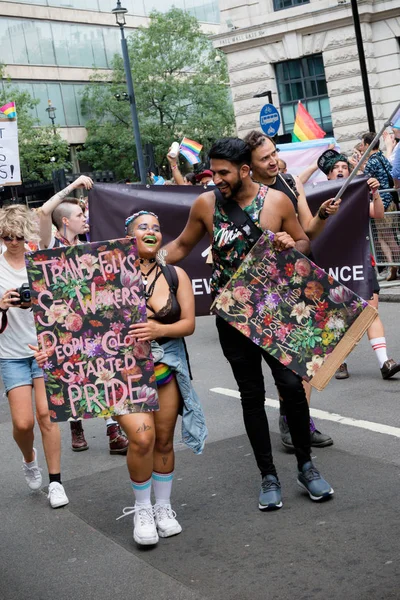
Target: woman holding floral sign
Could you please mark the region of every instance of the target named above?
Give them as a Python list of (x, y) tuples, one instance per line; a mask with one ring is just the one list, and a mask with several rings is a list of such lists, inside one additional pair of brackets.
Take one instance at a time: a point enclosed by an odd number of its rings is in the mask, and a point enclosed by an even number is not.
[[(162, 241), (159, 219), (155, 214), (147, 211), (141, 211), (126, 219), (126, 235), (135, 236), (139, 255), (145, 293), (148, 321), (130, 326), (130, 332), (136, 340), (135, 348), (151, 341), (160, 406), (159, 412), (126, 415), (117, 417), (129, 440), (127, 461), (136, 503), (134, 509), (134, 538), (137, 543), (145, 545), (157, 543), (159, 537), (167, 537), (181, 533), (182, 529), (171, 508), (170, 499), (174, 469), (173, 437), (178, 414), (183, 403), (183, 416), (182, 427), (183, 439), (197, 454), (202, 451), (207, 433), (204, 417), (196, 394), (191, 384), (187, 359), (183, 337), (193, 333), (195, 325), (194, 297), (190, 280), (183, 269), (165, 266), (156, 257)], [(152, 483), (155, 496), (154, 511), (151, 505), (151, 487)], [(131, 509), (125, 509), (123, 514), (130, 514)]]
[[(136, 503), (134, 507), (125, 507), (122, 517), (134, 513), (134, 540), (141, 545), (152, 545), (158, 542), (159, 537), (168, 537), (179, 534), (182, 530), (171, 507), (170, 497), (174, 472), (174, 460), (173, 437), (178, 414), (182, 408), (182, 427), (183, 441), (196, 453), (201, 453), (207, 433), (203, 414), (196, 394), (191, 384), (187, 359), (183, 337), (193, 333), (195, 324), (194, 297), (190, 280), (182, 269), (164, 266), (156, 257), (161, 245), (160, 225), (157, 216), (147, 211), (141, 211), (126, 219), (126, 237), (134, 237), (136, 241), (144, 290), (148, 320), (129, 326), (129, 336), (133, 342), (129, 350), (137, 361), (148, 358), (150, 351), (150, 341), (154, 364), (154, 375), (149, 371), (150, 383), (156, 382), (158, 394), (153, 387), (146, 387), (146, 402), (137, 407), (137, 412), (114, 414), (128, 438), (127, 464)], [(134, 282), (130, 277), (137, 277), (128, 271), (122, 277), (123, 286), (129, 289)], [(46, 360), (46, 352), (36, 354), (40, 365)], [(151, 504), (152, 486), (155, 494), (155, 506)], [(134, 375), (126, 368), (126, 376)], [(119, 323), (111, 323), (111, 329)]]
[(45, 390), (43, 374), (34, 357), (34, 348), (37, 343), (36, 331), (31, 307), (29, 287), (23, 288), (28, 281), (24, 257), (25, 249), (25, 242), (36, 242), (40, 239), (35, 215), (22, 205), (12, 205), (0, 210), (0, 237), (7, 250), (0, 257), (0, 309), (1, 313), (0, 340), (0, 371), (9, 403), (13, 426), (13, 436), (23, 455), (23, 469), (28, 487), (32, 490), (39, 490), (42, 484), (41, 470), (38, 465), (36, 450), (33, 446), (35, 417), (32, 405), (32, 388), (34, 393), (37, 420), (40, 430), (49, 473), (48, 499), (52, 508), (58, 508), (69, 503), (61, 482), (60, 467), (61, 445), (59, 425), (51, 422)]

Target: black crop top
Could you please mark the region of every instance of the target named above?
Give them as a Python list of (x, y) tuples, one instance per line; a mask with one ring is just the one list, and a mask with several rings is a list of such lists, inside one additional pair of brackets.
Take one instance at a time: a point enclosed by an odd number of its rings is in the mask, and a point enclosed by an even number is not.
[(181, 316), (181, 308), (177, 299), (176, 294), (178, 286), (178, 277), (175, 268), (170, 265), (166, 265), (166, 267), (161, 267), (161, 270), (157, 277), (163, 274), (169, 286), (170, 292), (166, 305), (156, 312), (154, 310), (146, 301), (147, 308), (154, 314), (148, 318), (155, 319), (164, 324), (171, 324), (180, 320)]

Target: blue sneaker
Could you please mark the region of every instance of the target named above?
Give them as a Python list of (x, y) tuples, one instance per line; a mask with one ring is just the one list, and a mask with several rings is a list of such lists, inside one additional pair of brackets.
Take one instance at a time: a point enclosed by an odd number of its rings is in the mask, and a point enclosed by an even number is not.
[(327, 481), (325, 481), (311, 461), (309, 461), (303, 465), (301, 471), (298, 473), (297, 484), (307, 492), (312, 500), (319, 501), (328, 498), (334, 494), (334, 490)]
[(273, 510), (278, 509), (282, 507), (281, 490), (281, 486), (276, 476), (269, 474), (264, 476), (262, 480), (261, 489), (259, 499), (259, 510)]

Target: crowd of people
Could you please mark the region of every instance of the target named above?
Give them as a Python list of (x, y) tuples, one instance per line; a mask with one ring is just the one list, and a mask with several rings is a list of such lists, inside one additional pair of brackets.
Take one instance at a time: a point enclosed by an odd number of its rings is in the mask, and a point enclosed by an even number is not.
[[(161, 226), (157, 215), (144, 208), (127, 217), (123, 235), (136, 240), (146, 304), (147, 322), (130, 324), (130, 334), (136, 343), (151, 342), (159, 403), (144, 404), (140, 412), (107, 418), (105, 423), (110, 454), (125, 454), (135, 505), (124, 509), (122, 516), (133, 514), (133, 538), (140, 545), (155, 545), (159, 538), (177, 535), (183, 530), (170, 503), (175, 466), (173, 440), (178, 414), (182, 413), (184, 440), (195, 453), (202, 452), (208, 432), (200, 402), (191, 382), (189, 361), (184, 338), (194, 333), (195, 325), (194, 297), (190, 280), (181, 268), (173, 266), (188, 255), (206, 233), (210, 238), (212, 258), (211, 291), (215, 299), (243, 261), (258, 236), (267, 229), (275, 233), (274, 243), (277, 250), (295, 248), (311, 259), (310, 242), (322, 233), (327, 221), (340, 211), (341, 200), (330, 199), (322, 203), (314, 216), (308, 207), (304, 184), (316, 169), (322, 170), (329, 180), (347, 178), (356, 164), (357, 157), (372, 141), (375, 134), (366, 134), (359, 148), (349, 157), (330, 149), (297, 178), (287, 173), (287, 165), (280, 159), (274, 140), (258, 131), (251, 131), (245, 139), (227, 138), (216, 141), (209, 151), (209, 169), (183, 175), (176, 157), (168, 157), (174, 182), (178, 185), (200, 185), (204, 187), (192, 206), (186, 226), (179, 236), (162, 248)], [(90, 190), (94, 184), (90, 178), (83, 176), (46, 202), (36, 214), (21, 205), (13, 205), (0, 209), (0, 237), (2, 241), (0, 260), (0, 372), (10, 408), (14, 439), (22, 454), (22, 467), (28, 487), (36, 491), (43, 485), (34, 442), (35, 416), (39, 427), (49, 475), (48, 498), (52, 508), (60, 508), (69, 502), (61, 477), (61, 438), (59, 425), (51, 421), (42, 368), (48, 359), (46, 348), (38, 348), (30, 297), (24, 294), (24, 284), (28, 281), (24, 257), (28, 244), (36, 244), (41, 249), (75, 246), (88, 231), (87, 216), (78, 200), (70, 196), (78, 189)], [(263, 511), (277, 510), (283, 505), (281, 485), (274, 462), (268, 422), (264, 404), (265, 394), (262, 359), (270, 368), (280, 399), (279, 424), (283, 446), (295, 452), (297, 484), (316, 502), (330, 499), (335, 491), (312, 462), (311, 447), (325, 447), (333, 444), (332, 438), (318, 430), (310, 416), (311, 387), (290, 369), (217, 316), (216, 323), (222, 352), (229, 363), (240, 393), (245, 428), (261, 475), (258, 508)], [(395, 196), (378, 189), (388, 189), (400, 179), (400, 153), (395, 132), (385, 134), (386, 157), (375, 146), (364, 168), (370, 192), (370, 218), (377, 222), (382, 219)], [(367, 331), (384, 380), (400, 372), (400, 364), (387, 356), (383, 324), (379, 316)], [(72, 450), (80, 452), (88, 449), (81, 420), (70, 420)], [(227, 203), (235, 203), (252, 224), (252, 236), (247, 235), (226, 208)], [(372, 263), (369, 270), (370, 304), (378, 308), (379, 284)], [(339, 380), (350, 376), (344, 363), (335, 375)], [(230, 235), (218, 236), (220, 228)], [(397, 263), (394, 245), (390, 250)]]

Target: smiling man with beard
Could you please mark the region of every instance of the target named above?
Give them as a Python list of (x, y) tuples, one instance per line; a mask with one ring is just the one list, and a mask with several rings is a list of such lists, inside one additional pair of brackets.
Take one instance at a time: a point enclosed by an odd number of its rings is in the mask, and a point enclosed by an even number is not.
[[(214, 144), (209, 153), (210, 167), (217, 190), (203, 193), (194, 202), (185, 228), (179, 236), (165, 247), (167, 252), (166, 261), (175, 263), (186, 257), (207, 232), (212, 242), (213, 267), (211, 284), (213, 297), (217, 296), (241, 264), (254, 242), (245, 231), (251, 222), (261, 231), (267, 229), (275, 233), (275, 245), (278, 251), (295, 247), (306, 255), (310, 251), (309, 240), (297, 221), (293, 205), (287, 196), (252, 180), (250, 174), (251, 149), (244, 141), (237, 138), (223, 138)], [(259, 510), (279, 509), (282, 505), (281, 488), (273, 461), (268, 423), (264, 405), (265, 391), (261, 358), (265, 360), (270, 368), (286, 409), (287, 420), (296, 454), (298, 470), (298, 483), (315, 502), (327, 498), (333, 494), (333, 489), (322, 477), (311, 461), (310, 448), (309, 410), (301, 378), (218, 316), (216, 323), (223, 352), (230, 364), (240, 392), (245, 426), (262, 478), (259, 500)], [(244, 226), (237, 225), (231, 209), (235, 205), (245, 213), (246, 222)]]

